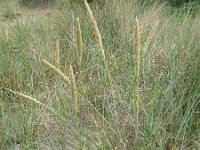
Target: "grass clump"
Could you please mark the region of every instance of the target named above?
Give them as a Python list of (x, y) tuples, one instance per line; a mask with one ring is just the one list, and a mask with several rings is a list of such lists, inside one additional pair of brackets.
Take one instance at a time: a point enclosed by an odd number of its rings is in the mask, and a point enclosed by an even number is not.
[[(50, 149), (53, 145), (54, 149), (175, 149), (193, 149), (198, 148), (200, 143), (199, 134), (199, 100), (200, 96), (199, 77), (200, 70), (199, 59), (199, 22), (198, 16), (194, 16), (189, 13), (181, 13), (177, 11), (171, 12), (171, 8), (165, 5), (144, 6), (138, 1), (111, 0), (103, 4), (93, 3), (89, 4), (84, 0), (85, 6), (78, 3), (76, 9), (70, 5), (66, 5), (61, 9), (54, 11), (54, 17), (25, 24), (17, 24), (5, 30), (1, 30), (0, 47), (0, 79), (1, 90), (0, 99), (0, 135), (2, 148), (6, 149), (18, 146), (23, 149)], [(26, 101), (21, 99), (31, 100)]]

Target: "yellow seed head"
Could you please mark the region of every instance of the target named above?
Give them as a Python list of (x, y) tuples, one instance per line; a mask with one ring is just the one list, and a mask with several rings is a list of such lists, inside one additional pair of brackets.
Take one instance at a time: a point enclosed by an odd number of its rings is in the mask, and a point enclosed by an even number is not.
[(91, 10), (89, 5), (86, 0), (84, 0), (85, 6), (88, 12), (90, 19), (95, 30), (95, 33), (98, 43), (99, 44), (103, 59), (104, 61), (105, 59), (105, 53), (102, 41), (102, 39), (98, 26), (94, 16)]
[(78, 94), (77, 90), (76, 83), (75, 75), (74, 75), (72, 66), (70, 65), (71, 80), (72, 94), (73, 94), (74, 102), (74, 108), (76, 115), (78, 112)]
[(71, 81), (70, 80), (60, 69), (56, 68), (56, 67), (45, 60), (41, 60), (47, 65), (48, 65), (48, 67), (52, 69), (60, 78), (66, 82), (68, 82), (70, 85)]
[(83, 51), (83, 45), (82, 36), (80, 24), (79, 18), (77, 18), (77, 47), (80, 53), (79, 58), (79, 66), (81, 66)]
[(9, 89), (6, 90), (8, 90), (14, 94), (15, 95), (17, 95), (21, 97), (34, 102), (41, 105), (45, 105), (36, 99), (30, 96), (26, 95), (22, 93), (16, 92)]

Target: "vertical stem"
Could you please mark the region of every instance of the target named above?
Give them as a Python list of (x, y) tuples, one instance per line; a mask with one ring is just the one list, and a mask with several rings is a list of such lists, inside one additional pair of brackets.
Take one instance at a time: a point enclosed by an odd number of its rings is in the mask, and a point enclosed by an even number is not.
[(56, 40), (56, 48), (55, 55), (56, 59), (55, 57), (56, 61), (55, 59), (56, 63), (55, 64), (57, 68), (60, 68), (60, 51), (59, 44), (59, 40)]
[(136, 55), (136, 74), (135, 72), (136, 80), (136, 92), (135, 90), (136, 94), (136, 130), (135, 134), (136, 138), (135, 139), (137, 143), (138, 137), (139, 121), (139, 117), (140, 105), (140, 96), (139, 92), (140, 84), (140, 75), (141, 59), (141, 42), (140, 27), (139, 22), (137, 16), (136, 19), (136, 30), (135, 39)]

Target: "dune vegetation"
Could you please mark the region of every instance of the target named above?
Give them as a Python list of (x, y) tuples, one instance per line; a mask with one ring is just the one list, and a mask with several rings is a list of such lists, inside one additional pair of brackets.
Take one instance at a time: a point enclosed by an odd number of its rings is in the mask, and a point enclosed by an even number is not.
[[(94, 1), (90, 3), (86, 1), (70, 0), (57, 1), (49, 0), (48, 7), (34, 5), (34, 9), (26, 5), (11, 5), (12, 2), (6, 3), (7, 7), (0, 12), (0, 149), (21, 149), (25, 150), (36, 149), (62, 149), (109, 150), (158, 149), (170, 150), (181, 149), (200, 149), (200, 16), (197, 4), (195, 9), (188, 3), (186, 7), (175, 7), (167, 3), (143, 3), (139, 0), (116, 0)], [(10, 13), (8, 16), (15, 17), (7, 17), (8, 9)], [(40, 11), (45, 9), (45, 13)]]

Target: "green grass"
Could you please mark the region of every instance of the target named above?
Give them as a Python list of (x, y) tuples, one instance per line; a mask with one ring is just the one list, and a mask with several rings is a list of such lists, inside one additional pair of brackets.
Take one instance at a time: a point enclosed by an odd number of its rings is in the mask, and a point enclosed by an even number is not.
[[(194, 16), (187, 12), (173, 11), (168, 6), (156, 5), (146, 7), (142, 6), (138, 2), (118, 0), (112, 0), (112, 2), (107, 1), (104, 6), (94, 3), (90, 5), (99, 29), (102, 39), (103, 46), (97, 35), (87, 11), (82, 3), (77, 3), (72, 6), (67, 4), (53, 12), (53, 15), (44, 19), (23, 24), (17, 23), (10, 27), (1, 27), (0, 32), (0, 123), (0, 149), (13, 149), (16, 145), (23, 149), (96, 149), (100, 150), (117, 149), (198, 149), (200, 145), (199, 106), (200, 94), (200, 65), (199, 60), (200, 50), (200, 28), (199, 15)], [(45, 60), (58, 68), (57, 72), (41, 60)], [(77, 27), (77, 17), (80, 21), (80, 31)], [(28, 98), (18, 93), (22, 93), (36, 99)], [(139, 23), (136, 28), (136, 15)], [(142, 36), (138, 41), (136, 34)], [(33, 100), (38, 101), (43, 104), (39, 104)], [(140, 47), (140, 55), (137, 51)], [(60, 71), (64, 72), (61, 77)], [(102, 50), (106, 52), (104, 56)]]

